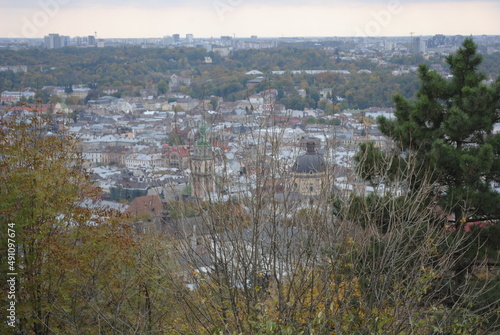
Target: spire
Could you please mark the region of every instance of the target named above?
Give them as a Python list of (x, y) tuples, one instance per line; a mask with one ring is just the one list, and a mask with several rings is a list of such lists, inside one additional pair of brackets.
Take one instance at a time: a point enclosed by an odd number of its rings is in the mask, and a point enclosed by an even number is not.
[(205, 142), (206, 140), (206, 130), (204, 118), (201, 123), (200, 129), (200, 133), (201, 137), (200, 140)]
[(203, 146), (207, 147), (211, 145), (210, 144), (207, 140), (206, 137), (206, 130), (204, 118), (202, 121), (199, 129), (200, 133), (200, 137), (198, 141), (196, 142), (196, 146)]

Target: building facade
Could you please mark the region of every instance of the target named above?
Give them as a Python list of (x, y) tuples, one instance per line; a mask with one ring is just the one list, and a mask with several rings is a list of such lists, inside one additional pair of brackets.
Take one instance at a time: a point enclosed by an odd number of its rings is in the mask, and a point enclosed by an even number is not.
[(306, 149), (306, 153), (298, 157), (295, 163), (292, 167), (292, 177), (289, 184), (290, 191), (297, 194), (298, 197), (310, 203), (313, 203), (315, 199), (319, 199), (325, 195), (325, 191), (328, 187), (327, 178), (327, 167), (324, 158), (316, 151), (317, 139), (311, 139), (305, 142)]
[(204, 198), (214, 191), (214, 158), (211, 144), (206, 137), (206, 129), (203, 121), (200, 130), (200, 137), (195, 144), (193, 154), (191, 158), (191, 167), (193, 191), (195, 197)]

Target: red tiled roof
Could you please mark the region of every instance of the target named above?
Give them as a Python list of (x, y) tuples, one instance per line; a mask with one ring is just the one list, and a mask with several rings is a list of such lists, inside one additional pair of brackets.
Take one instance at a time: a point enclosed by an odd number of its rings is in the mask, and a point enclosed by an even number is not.
[(127, 214), (134, 216), (150, 215), (152, 216), (159, 215), (163, 209), (163, 205), (161, 200), (158, 195), (154, 195), (150, 196), (144, 196), (135, 198), (131, 203), (125, 212)]
[(46, 107), (40, 107), (34, 108), (27, 106), (16, 106), (9, 109), (7, 110), (10, 111), (17, 111), (40, 112), (45, 112), (49, 111), (49, 107), (45, 106)]
[(180, 155), (182, 157), (188, 157), (190, 154), (190, 150), (189, 146), (185, 145), (181, 146), (171, 146), (167, 144), (165, 144), (164, 143), (163, 148), (165, 151), (165, 155), (169, 156), (170, 155), (174, 153), (176, 153)]

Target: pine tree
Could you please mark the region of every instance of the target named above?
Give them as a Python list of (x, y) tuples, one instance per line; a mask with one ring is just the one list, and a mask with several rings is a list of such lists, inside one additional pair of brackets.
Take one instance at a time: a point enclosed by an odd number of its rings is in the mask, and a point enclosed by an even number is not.
[[(477, 47), (472, 39), (466, 39), (462, 47), (454, 54), (447, 57), (452, 75), (451, 79), (445, 79), (426, 65), (419, 66), (419, 74), (421, 85), (415, 101), (410, 101), (397, 94), (394, 99), (396, 104), (395, 121), (382, 118), (378, 120), (382, 133), (394, 140), (400, 152), (416, 154), (420, 173), (431, 174), (441, 193), (439, 203), (446, 212), (455, 215), (455, 223), (496, 220), (500, 218), (500, 194), (493, 189), (494, 183), (500, 182), (500, 134), (493, 134), (494, 124), (500, 120), (500, 77), (491, 85), (484, 83), (485, 75), (477, 71), (483, 57), (477, 53)], [(421, 175), (415, 175), (410, 181), (410, 188), (417, 189)]]
[[(454, 265), (449, 273), (449, 298), (443, 303), (452, 309), (456, 309), (460, 297), (469, 294), (464, 291), (466, 287), (477, 296), (465, 309), (483, 311), (486, 323), (496, 329), (498, 321), (494, 316), (499, 307), (500, 296), (496, 293), (500, 284), (498, 275), (487, 279), (477, 276), (480, 265), (498, 266), (500, 227), (500, 193), (494, 189), (500, 181), (500, 133), (493, 133), (495, 123), (500, 122), (500, 77), (491, 84), (485, 82), (486, 76), (478, 71), (482, 59), (472, 39), (466, 39), (459, 50), (446, 58), (451, 72), (450, 78), (444, 78), (426, 65), (419, 65), (420, 87), (414, 100), (409, 100), (400, 95), (394, 97), (396, 107), (395, 118), (390, 120), (382, 117), (377, 120), (382, 133), (393, 140), (395, 146), (393, 150), (380, 153), (370, 144), (362, 145), (356, 157), (357, 171), (360, 177), (372, 182), (393, 183), (403, 176), (410, 195), (423, 192), (432, 184), (433, 191), (429, 193), (424, 205), (434, 211), (434, 217), (428, 222), (437, 223), (447, 222), (440, 215), (448, 216), (448, 221), (441, 234), (447, 237), (449, 242), (437, 253), (446, 253), (453, 247), (461, 251), (452, 255)], [(390, 220), (383, 216), (377, 228), (386, 234)], [(373, 213), (384, 212), (379, 209), (375, 198), (375, 207), (370, 209)], [(486, 293), (479, 293), (477, 287), (491, 287)]]

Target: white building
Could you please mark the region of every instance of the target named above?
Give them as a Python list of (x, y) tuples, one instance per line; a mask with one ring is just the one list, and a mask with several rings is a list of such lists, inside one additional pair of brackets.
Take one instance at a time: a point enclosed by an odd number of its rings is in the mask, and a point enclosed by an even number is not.
[(103, 151), (100, 149), (96, 149), (88, 148), (82, 152), (83, 156), (84, 159), (88, 162), (95, 166), (96, 164), (100, 164), (103, 163)]
[(125, 159), (125, 164), (127, 168), (138, 168), (145, 167), (154, 169), (155, 168), (163, 168), (165, 164), (162, 154), (149, 154), (133, 153), (135, 154), (128, 155)]
[(14, 103), (19, 102), (22, 97), (26, 98), (27, 99), (36, 97), (34, 92), (24, 91), (25, 92), (16, 91), (3, 91), (1, 94), (1, 98), (0, 98), (2, 102), (12, 102)]

